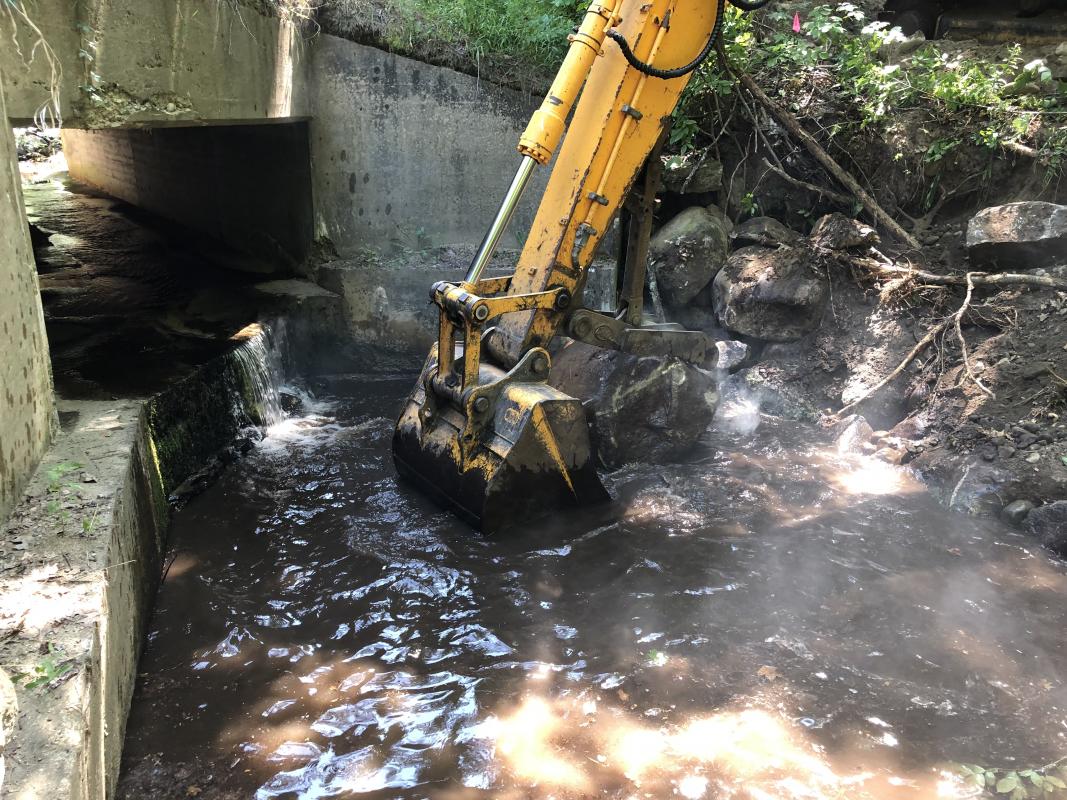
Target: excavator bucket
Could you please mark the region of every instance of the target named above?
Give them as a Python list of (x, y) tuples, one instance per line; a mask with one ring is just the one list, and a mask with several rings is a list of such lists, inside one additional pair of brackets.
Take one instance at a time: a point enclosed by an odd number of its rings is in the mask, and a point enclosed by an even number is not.
[[(591, 446), (586, 415), (581, 402), (538, 380), (505, 382), (488, 416), (473, 435), (468, 417), (452, 404), (427, 403), (425, 377), (436, 369), (436, 355), (432, 352), (424, 373), (404, 407), (393, 438), (394, 459), (398, 473), (478, 529), (488, 534), (542, 516), (547, 512), (605, 501), (609, 498), (595, 470), (595, 454)], [(504, 377), (504, 372), (483, 364), (481, 380), (485, 385)]]

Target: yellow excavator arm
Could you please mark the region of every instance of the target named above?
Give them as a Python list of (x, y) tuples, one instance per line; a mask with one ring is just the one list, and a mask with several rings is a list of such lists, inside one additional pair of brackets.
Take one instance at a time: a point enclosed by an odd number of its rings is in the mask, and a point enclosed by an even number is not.
[[(547, 348), (557, 334), (640, 353), (703, 353), (703, 336), (679, 331), (642, 331), (638, 315), (612, 317), (583, 309), (580, 302), (593, 256), (666, 128), (694, 69), (709, 55), (722, 26), (725, 0), (594, 0), (571, 37), (568, 54), (548, 94), (519, 141), (520, 167), (463, 282), (434, 284), (430, 297), (440, 308), (439, 338), (401, 415), (393, 441), (394, 459), (400, 473), (477, 527), (489, 532), (559, 509), (596, 502), (607, 497), (596, 473), (595, 455), (581, 401), (547, 385), (552, 360)], [(483, 274), (535, 169), (557, 156), (532, 228), (512, 276), (484, 279)], [(734, 3), (746, 9), (763, 3)]]

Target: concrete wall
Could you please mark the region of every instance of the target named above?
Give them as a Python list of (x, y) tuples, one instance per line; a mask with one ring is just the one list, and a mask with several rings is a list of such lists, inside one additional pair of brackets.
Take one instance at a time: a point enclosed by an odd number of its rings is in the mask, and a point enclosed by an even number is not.
[[(217, 0), (25, 0), (22, 4), (49, 44), (62, 73), (58, 85), (64, 123), (84, 127), (104, 127), (132, 124), (188, 124), (203, 121), (246, 121), (306, 116), (304, 90), (306, 35), (291, 21), (261, 14), (252, 3)], [(11, 44), (7, 15), (0, 18), (4, 44), (0, 49), (0, 65), (9, 94), (9, 116), (16, 121), (29, 120), (48, 100), (52, 72), (44, 51), (39, 48), (30, 67), (28, 55), (39, 37), (24, 20), (18, 23), (16, 33), (23, 55)]]
[[(329, 35), (319, 36), (310, 55), (312, 125), (311, 134), (317, 235), (329, 238), (342, 256), (355, 257), (361, 250), (410, 249), (480, 241), (518, 165), (517, 140), (536, 101), (452, 70), (428, 65)], [(533, 221), (535, 200), (526, 201), (516, 216), (515, 231), (523, 235)], [(539, 197), (545, 176), (528, 191), (531, 198)], [(506, 248), (518, 244), (514, 235), (502, 243)]]
[(225, 254), (225, 265), (256, 272), (300, 272), (308, 255), (312, 237), (311, 179), (306, 122), (259, 125), (142, 129), (64, 130), (64, 145), (71, 175), (77, 180), (226, 243), (251, 256)]
[[(0, 125), (0, 339), (3, 343), (0, 353), (0, 523), (5, 519), (40, 460), (49, 442), (54, 416), (54, 405), (48, 348), (35, 267), (21, 192), (13, 137), (10, 128)], [(0, 85), (0, 121), (5, 115), (4, 94)]]

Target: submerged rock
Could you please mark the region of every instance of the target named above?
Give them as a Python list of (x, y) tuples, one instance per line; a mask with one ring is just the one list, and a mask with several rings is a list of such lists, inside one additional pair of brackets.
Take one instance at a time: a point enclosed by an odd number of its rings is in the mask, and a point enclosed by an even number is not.
[(760, 247), (745, 247), (733, 254), (714, 280), (714, 308), (721, 325), (734, 333), (772, 342), (793, 342), (816, 330), (821, 323), (828, 295), (827, 281), (811, 268), (806, 251), (795, 249), (772, 250)]
[(1067, 263), (1067, 206), (1035, 201), (1026, 201), (988, 208), (976, 215), (969, 223), (967, 234), (967, 246), (971, 260), (977, 266), (1016, 270), (1044, 267)]
[(1024, 530), (1029, 534), (1035, 537), (1044, 547), (1062, 556), (1067, 556), (1067, 501), (1060, 501), (1034, 509), (1027, 515), (1024, 525)]
[(713, 418), (718, 400), (714, 378), (706, 371), (673, 358), (639, 357), (569, 341), (555, 356), (550, 383), (561, 391), (585, 401), (600, 461), (605, 467), (616, 468), (628, 463), (667, 463), (679, 459), (692, 449)]
[(650, 267), (655, 275), (662, 298), (667, 305), (682, 306), (694, 300), (709, 283), (726, 259), (729, 249), (728, 231), (730, 223), (722, 212), (714, 208), (692, 207), (677, 215), (653, 236), (650, 246)]

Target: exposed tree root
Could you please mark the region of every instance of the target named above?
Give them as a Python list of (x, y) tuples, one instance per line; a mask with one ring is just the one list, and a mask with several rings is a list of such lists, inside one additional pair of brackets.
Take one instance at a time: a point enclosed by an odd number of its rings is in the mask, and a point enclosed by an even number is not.
[(859, 398), (841, 408), (835, 416), (840, 416), (851, 411), (869, 399), (903, 373), (906, 368), (928, 347), (933, 343), (940, 334), (953, 324), (955, 317), (949, 317), (931, 328), (926, 334), (907, 355), (899, 365), (885, 378), (866, 392)]
[(897, 266), (879, 253), (884, 261), (867, 258), (852, 258), (850, 261), (876, 273), (892, 276), (895, 281), (910, 278), (941, 287), (956, 286), (966, 286), (966, 293), (963, 303), (956, 312), (934, 325), (890, 374), (858, 398), (841, 408), (834, 416), (838, 417), (853, 410), (879, 392), (904, 372), (906, 368), (944, 332), (953, 326), (961, 347), (963, 367), (967, 376), (989, 397), (995, 397), (994, 392), (982, 383), (975, 372), (971, 363), (969, 350), (963, 334), (962, 327), (968, 315), (973, 316), (974, 309), (972, 301), (975, 288), (979, 286), (1000, 286), (1013, 285), (1034, 286), (1067, 292), (1067, 281), (1048, 277), (1005, 273), (992, 275), (978, 272), (970, 272), (964, 275), (941, 275), (911, 268)]
[(984, 394), (990, 397), (995, 397), (994, 393), (984, 385), (974, 372), (971, 364), (967, 344), (962, 329), (962, 319), (970, 308), (974, 290), (974, 273), (968, 273), (966, 277), (967, 285), (967, 290), (963, 304), (953, 317), (956, 334), (961, 347), (962, 359), (966, 374)]
[(975, 286), (1001, 286), (1018, 285), (1052, 289), (1067, 293), (1067, 280), (1049, 277), (1014, 273), (1002, 273), (992, 274), (977, 272), (972, 272), (965, 275), (954, 274), (944, 275), (908, 267), (898, 266), (882, 254), (873, 251), (879, 255), (881, 260), (860, 257), (849, 260), (873, 272), (900, 278), (908, 278), (928, 284), (939, 286), (967, 286), (970, 281)]
[[(7, 15), (11, 28), (11, 39), (14, 48), (28, 71), (32, 66), (39, 50), (43, 56), (49, 69), (48, 87), (49, 99), (39, 107), (34, 116), (34, 122), (39, 128), (58, 127), (62, 124), (61, 91), (63, 73), (61, 62), (37, 25), (27, 12), (22, 0), (15, 0), (8, 2), (0, 1), (0, 7)], [(30, 31), (31, 44), (28, 54), (24, 52), (19, 42), (19, 27), (21, 23)]]

